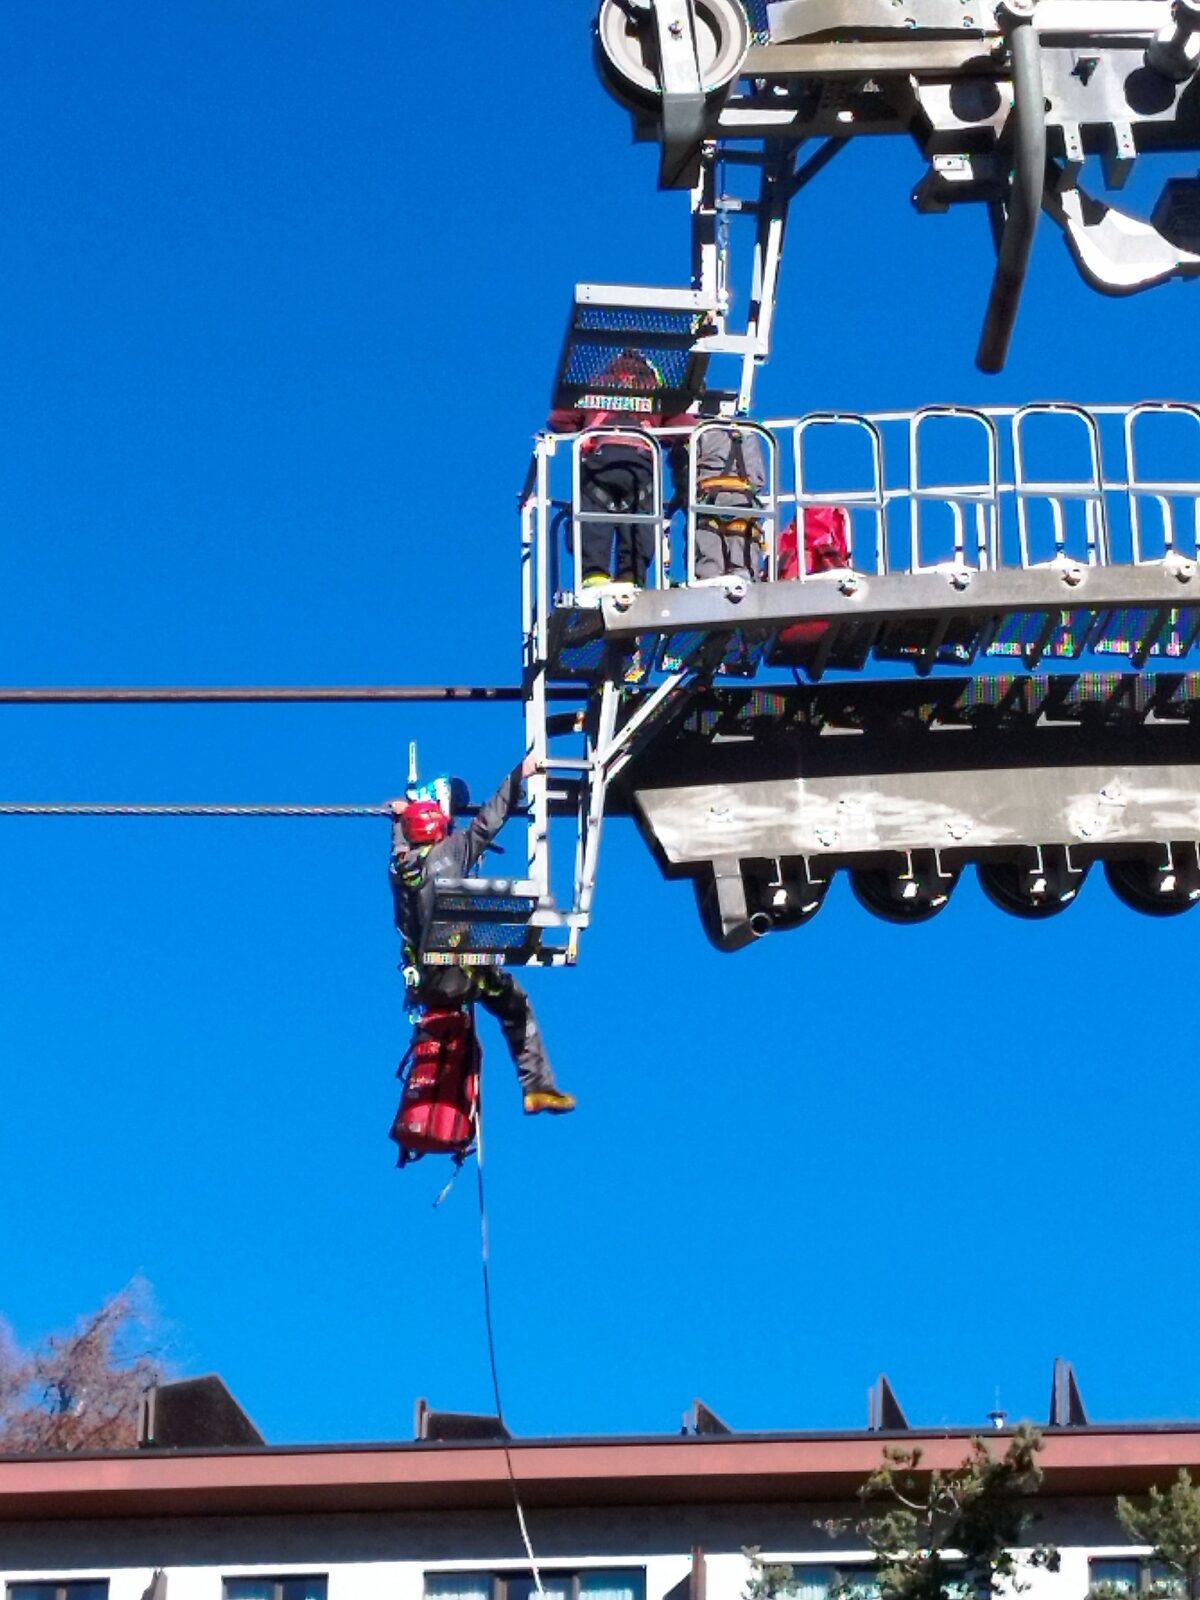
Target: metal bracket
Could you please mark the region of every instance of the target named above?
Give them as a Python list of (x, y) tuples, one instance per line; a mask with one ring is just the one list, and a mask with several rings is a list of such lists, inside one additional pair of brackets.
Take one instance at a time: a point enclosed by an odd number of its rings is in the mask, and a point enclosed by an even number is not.
[(662, 92), (662, 134), (659, 181), (664, 188), (693, 188), (700, 175), (701, 148), (705, 132), (705, 99), (697, 50), (695, 15), (692, 0), (653, 0), (653, 18), (657, 43), (659, 78)]
[(1047, 188), (1043, 207), (1066, 235), (1068, 246), (1082, 275), (1094, 287), (1110, 295), (1129, 294), (1164, 282), (1174, 276), (1190, 277), (1200, 273), (1200, 255), (1172, 245), (1152, 224), (1097, 199), (1065, 179), (1056, 189)]

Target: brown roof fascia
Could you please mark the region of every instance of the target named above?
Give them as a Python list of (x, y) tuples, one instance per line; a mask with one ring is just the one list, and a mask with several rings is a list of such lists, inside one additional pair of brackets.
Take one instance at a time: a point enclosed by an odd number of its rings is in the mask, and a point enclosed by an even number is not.
[[(152, 1452), (0, 1458), (0, 1519), (332, 1512), (506, 1506), (512, 1502), (505, 1448), (498, 1444), (298, 1447), (192, 1452)], [(876, 1435), (732, 1436), (629, 1440), (513, 1441), (506, 1449), (523, 1501), (530, 1506), (833, 1501), (850, 1498), (878, 1463), (887, 1436)], [(1200, 1467), (1200, 1424), (1160, 1428), (1095, 1427), (1056, 1430), (1045, 1437), (1043, 1493), (1053, 1495), (1128, 1493), (1171, 1480), (1179, 1466)], [(963, 1459), (970, 1430), (897, 1435), (906, 1446), (920, 1445), (926, 1467), (951, 1467)], [(985, 1434), (995, 1448), (1003, 1448), (1004, 1434)]]

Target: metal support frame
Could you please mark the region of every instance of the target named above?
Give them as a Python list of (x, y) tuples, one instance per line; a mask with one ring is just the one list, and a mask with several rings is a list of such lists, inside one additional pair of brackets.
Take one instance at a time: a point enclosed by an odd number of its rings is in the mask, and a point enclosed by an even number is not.
[[(750, 407), (754, 367), (765, 355), (788, 200), (847, 140), (862, 134), (909, 133), (928, 157), (930, 170), (913, 197), (919, 209), (936, 211), (966, 200), (988, 205), (998, 226), (998, 259), (977, 356), (982, 371), (999, 371), (1006, 357), (1040, 211), (1044, 208), (1061, 229), (1085, 279), (1106, 293), (1128, 293), (1177, 276), (1200, 275), (1199, 178), (1172, 178), (1149, 219), (1086, 195), (1077, 181), (1087, 155), (1103, 157), (1110, 182), (1125, 179), (1140, 152), (1200, 151), (1200, 107), (1194, 87), (1200, 60), (1200, 9), (1195, 0), (1035, 0), (984, 0), (965, 11), (958, 0), (777, 0), (770, 8), (770, 38), (747, 47), (740, 66), (707, 90), (701, 135), (720, 161), (754, 158), (764, 169), (753, 270), (762, 305), (752, 308), (737, 403)], [(635, 137), (668, 140), (666, 108), (618, 70), (608, 84), (632, 113)], [(829, 141), (777, 191), (774, 175), (810, 137)]]
[[(573, 960), (593, 907), (604, 817), (630, 805), (647, 770), (669, 770), (693, 711), (747, 675), (764, 695), (762, 716), (777, 727), (771, 707), (783, 670), (770, 666), (771, 641), (797, 626), (815, 641), (801, 669), (813, 682), (834, 670), (863, 677), (873, 653), (927, 673), (944, 664), (1065, 668), (1089, 649), (1120, 657), (1126, 681), (1186, 656), (1200, 638), (1200, 405), (1183, 401), (1100, 407), (1046, 401), (1021, 407), (929, 406), (913, 412), (825, 413), (757, 425), (771, 469), (763, 517), (772, 547), (788, 510), (841, 504), (851, 513), (853, 569), (717, 587), (691, 583), (687, 541), (671, 555), (665, 537), (647, 589), (614, 586), (586, 607), (571, 575), (561, 582), (548, 548), (579, 509), (578, 436), (545, 436), (537, 445), (521, 520), (523, 569), (541, 578), (524, 589), (527, 743), (545, 770), (531, 785), (538, 926), (560, 930), (566, 946), (546, 942), (541, 959)], [(957, 871), (954, 838), (921, 838), (919, 829), (895, 861), (901, 905), (924, 911), (946, 899)], [(756, 844), (774, 863), (772, 873), (801, 921), (821, 899), (822, 873), (799, 870), (784, 839)], [(1055, 846), (1039, 873), (1015, 865), (1017, 892), (1036, 905), (1039, 877), (1080, 875), (1050, 831), (1021, 845), (1036, 868), (1038, 848)], [(713, 890), (720, 915), (752, 933), (753, 905), (739, 922), (730, 908), (746, 891), (737, 857), (713, 847)], [(553, 902), (555, 838), (570, 831), (575, 845), (569, 904)], [(642, 433), (659, 457), (686, 444), (689, 430), (678, 427)], [(699, 504), (692, 450), (687, 513), (710, 514)], [(550, 704), (565, 689), (584, 710), (564, 715)], [(1186, 832), (1154, 846), (1169, 852), (1190, 847)], [(842, 462), (843, 476), (830, 477), (829, 460)], [(1020, 804), (1022, 778), (1005, 803)]]

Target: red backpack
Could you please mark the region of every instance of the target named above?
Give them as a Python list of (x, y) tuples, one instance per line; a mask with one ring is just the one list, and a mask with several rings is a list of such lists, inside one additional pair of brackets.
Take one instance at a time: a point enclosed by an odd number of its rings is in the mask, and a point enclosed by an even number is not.
[(474, 1139), (479, 1090), (481, 1055), (471, 1012), (460, 1008), (423, 1011), (416, 1022), (413, 1041), (398, 1071), (404, 1083), (401, 1102), (390, 1135), (399, 1147), (399, 1166), (403, 1166), (427, 1153), (452, 1153), (460, 1162), (469, 1152)]
[[(816, 505), (803, 508), (805, 571), (807, 575), (850, 567), (849, 514), (844, 507), (836, 505)], [(793, 623), (781, 630), (769, 658), (773, 665), (798, 665), (826, 632), (828, 624), (824, 619)], [(797, 579), (800, 575), (797, 541), (797, 524), (795, 519), (779, 532), (777, 552), (777, 575), (780, 580)]]
[[(837, 505), (816, 505), (803, 508), (805, 565), (806, 575), (850, 566), (849, 535), (849, 517), (845, 508)], [(794, 519), (778, 534), (778, 579), (794, 579), (800, 576), (797, 543), (797, 524)]]

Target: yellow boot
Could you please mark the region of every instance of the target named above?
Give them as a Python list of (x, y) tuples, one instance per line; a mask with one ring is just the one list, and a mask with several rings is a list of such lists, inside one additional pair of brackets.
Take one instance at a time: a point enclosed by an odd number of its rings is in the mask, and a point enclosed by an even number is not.
[(570, 1094), (555, 1090), (526, 1091), (523, 1101), (525, 1113), (530, 1115), (545, 1112), (560, 1115), (570, 1112), (576, 1108), (576, 1098)]

